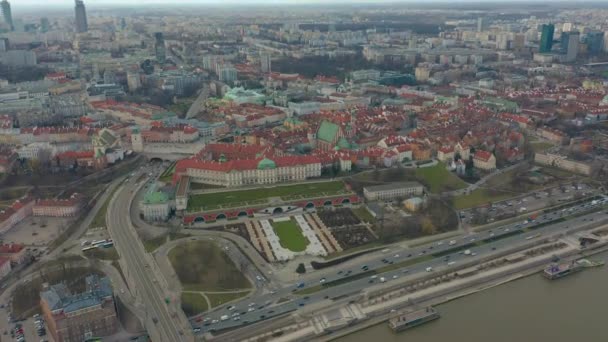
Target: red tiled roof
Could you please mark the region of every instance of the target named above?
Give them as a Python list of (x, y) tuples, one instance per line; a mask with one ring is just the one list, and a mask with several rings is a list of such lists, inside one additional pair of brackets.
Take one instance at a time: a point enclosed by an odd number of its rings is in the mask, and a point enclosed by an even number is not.
[(474, 158), (485, 162), (489, 161), (492, 155), (490, 152), (482, 150), (477, 150), (475, 153)]

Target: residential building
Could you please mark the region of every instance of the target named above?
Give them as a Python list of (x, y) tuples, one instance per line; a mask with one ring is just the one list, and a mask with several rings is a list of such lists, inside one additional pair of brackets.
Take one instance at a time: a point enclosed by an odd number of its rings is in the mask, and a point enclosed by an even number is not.
[(88, 31), (88, 25), (86, 11), (85, 6), (83, 0), (76, 0), (75, 3), (75, 29), (76, 33), (83, 33)]
[(4, 244), (0, 245), (0, 258), (4, 258), (9, 260), (12, 264), (16, 265), (21, 264), (28, 261), (30, 257), (28, 249), (22, 244), (11, 243), (9, 244)]
[(35, 51), (23, 50), (9, 50), (3, 54), (4, 63), (10, 66), (32, 66), (37, 65), (37, 57)]
[(480, 169), (488, 171), (492, 171), (496, 169), (496, 159), (493, 153), (487, 151), (481, 150), (476, 150), (475, 155), (474, 153), (473, 159), (474, 167)]
[(555, 28), (553, 24), (543, 24), (541, 32), (541, 36), (539, 48), (539, 52), (544, 53), (552, 52), (551, 51), (553, 43), (554, 35)]
[(569, 159), (565, 156), (557, 154), (549, 153), (535, 153), (534, 161), (539, 164), (546, 165), (562, 169), (568, 171), (585, 175), (591, 175), (594, 169), (592, 162), (581, 161), (577, 161)]
[(454, 159), (455, 151), (454, 153), (454, 148), (449, 146), (444, 146), (437, 150), (437, 159), (440, 161), (444, 162), (448, 162)]
[(0, 233), (5, 233), (27, 217), (32, 216), (32, 211), (35, 201), (32, 197), (27, 196), (15, 201), (12, 205), (0, 211)]
[(363, 191), (365, 198), (369, 201), (375, 201), (380, 200), (387, 201), (409, 197), (422, 195), (424, 191), (424, 186), (417, 182), (398, 182), (396, 183), (392, 183), (375, 186), (364, 187)]
[(33, 208), (33, 216), (39, 216), (64, 217), (75, 217), (79, 214), (85, 203), (83, 195), (74, 192), (68, 199), (43, 199), (36, 201), (36, 202)]
[(261, 71), (264, 73), (270, 73), (271, 71), (271, 56), (268, 54), (262, 54), (260, 57), (261, 67)]
[(218, 76), (220, 81), (223, 82), (229, 82), (229, 83), (233, 82), (237, 80), (237, 71), (235, 67), (231, 65), (227, 64), (223, 65), (218, 68)]
[(40, 293), (42, 313), (47, 325), (48, 330), (56, 342), (69, 342), (84, 341), (90, 338), (107, 336), (115, 333), (118, 329), (118, 320), (110, 280), (107, 276), (102, 278), (97, 275), (91, 275), (86, 278), (86, 290), (81, 293), (72, 293), (65, 283), (55, 284), (46, 288)]

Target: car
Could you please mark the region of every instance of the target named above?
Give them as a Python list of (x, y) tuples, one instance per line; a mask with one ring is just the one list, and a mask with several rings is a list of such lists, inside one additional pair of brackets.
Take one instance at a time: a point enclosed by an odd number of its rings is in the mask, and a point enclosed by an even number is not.
[(434, 269), (432, 267), (428, 267), (424, 270), (426, 270), (426, 272), (430, 272)]
[(394, 275), (393, 274), (392, 279), (397, 279), (398, 277), (398, 275)]
[(199, 328), (194, 328), (193, 331), (195, 333), (197, 333), (201, 331), (201, 329)]
[(398, 258), (401, 256), (399, 254), (395, 254), (394, 257), (394, 258)]
[(255, 311), (255, 308), (253, 307), (249, 307), (251, 308), (247, 308), (249, 309), (246, 311), (251, 312)]
[(373, 275), (369, 277), (371, 278), (369, 279), (375, 279), (379, 276), (375, 275)]
[(412, 255), (413, 254), (409, 254), (405, 257), (411, 257)]
[(235, 306), (231, 305), (227, 307), (227, 310), (231, 311), (235, 309)]
[(211, 324), (215, 324), (219, 322), (217, 319), (215, 319), (211, 321)]
[(322, 284), (326, 282), (326, 278), (322, 278), (318, 281)]
[(402, 269), (402, 273), (404, 273), (404, 274), (409, 272), (409, 270), (408, 269), (404, 269), (403, 271)]
[(238, 315), (237, 317), (234, 317), (233, 320), (235, 321), (239, 321), (241, 319)]

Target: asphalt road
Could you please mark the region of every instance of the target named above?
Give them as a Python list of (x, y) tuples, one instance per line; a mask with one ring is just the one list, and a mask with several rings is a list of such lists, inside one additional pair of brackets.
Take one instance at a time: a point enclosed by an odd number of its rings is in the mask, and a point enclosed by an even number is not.
[(164, 341), (189, 341), (194, 339), (186, 322), (180, 322), (181, 315), (175, 314), (170, 314), (170, 310), (164, 300), (167, 296), (159, 286), (157, 274), (153, 271), (148, 263), (150, 259), (146, 258), (144, 247), (131, 224), (129, 213), (129, 208), (131, 197), (130, 189), (132, 189), (138, 176), (132, 177), (119, 188), (108, 208), (106, 219), (109, 232), (120, 255), (127, 267), (124, 272), (131, 275), (135, 282), (137, 289), (137, 295), (143, 303), (148, 315), (146, 322), (152, 321)]
[[(599, 205), (608, 204), (608, 196), (603, 199), (594, 205), (590, 202), (570, 207), (573, 209), (558, 210), (536, 218), (534, 222), (521, 222), (507, 225), (490, 230), (471, 234), (449, 240), (430, 243), (419, 247), (401, 250), (392, 249), (370, 260), (348, 262), (331, 268), (336, 272), (319, 279), (309, 280), (305, 283), (293, 284), (271, 293), (245, 299), (230, 306), (219, 308), (209, 313), (203, 319), (191, 321), (197, 332), (214, 332), (262, 321), (269, 318), (279, 316), (309, 305), (356, 293), (379, 283), (381, 276), (389, 282), (397, 278), (441, 270), (451, 267), (456, 268), (464, 262), (483, 258), (535, 239), (541, 239), (551, 235), (560, 234), (580, 226), (608, 217), (608, 212), (599, 210)], [(365, 272), (362, 267), (367, 266), (369, 270), (376, 270), (393, 263), (397, 263), (439, 252), (447, 252), (449, 257), (442, 256), (388, 272), (377, 274), (375, 278), (366, 277), (336, 286), (328, 287), (307, 296), (296, 295), (292, 293), (298, 285), (302, 289), (316, 286), (324, 282), (328, 282)], [(469, 248), (472, 255), (465, 255), (462, 251), (448, 252), (448, 250), (491, 238), (496, 238), (507, 235), (501, 239), (474, 246)], [(582, 217), (571, 218), (566, 221), (551, 223), (561, 218), (586, 212), (590, 212)], [(531, 231), (527, 229), (542, 224), (548, 224)], [(291, 299), (279, 304), (275, 304), (281, 298)], [(516, 231), (521, 233), (512, 235)]]

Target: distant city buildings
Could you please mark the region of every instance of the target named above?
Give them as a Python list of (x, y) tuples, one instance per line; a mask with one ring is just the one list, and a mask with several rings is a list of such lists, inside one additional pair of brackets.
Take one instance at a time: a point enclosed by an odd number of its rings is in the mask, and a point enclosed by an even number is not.
[(88, 31), (88, 24), (86, 11), (85, 6), (83, 0), (75, 0), (75, 31), (78, 33), (83, 33)]
[(271, 56), (268, 54), (262, 54), (260, 58), (261, 60), (261, 71), (264, 73), (269, 73), (272, 71), (271, 68)]

